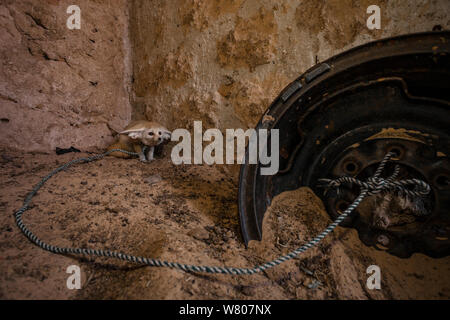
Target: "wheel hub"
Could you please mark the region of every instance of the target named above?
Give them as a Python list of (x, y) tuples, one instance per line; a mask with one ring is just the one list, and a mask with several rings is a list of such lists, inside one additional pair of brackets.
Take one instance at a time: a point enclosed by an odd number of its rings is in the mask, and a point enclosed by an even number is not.
[[(421, 133), (414, 132), (413, 135), (405, 130), (395, 130), (391, 128), (349, 148), (337, 159), (328, 175), (333, 177), (348, 176), (355, 177), (363, 181), (372, 176), (378, 164), (371, 159), (378, 159), (381, 154), (392, 152), (396, 154), (393, 159), (400, 168), (398, 179), (419, 179), (428, 183), (431, 187), (431, 193), (423, 198), (410, 198), (399, 193), (381, 194), (367, 197), (342, 225), (356, 228), (363, 243), (389, 252), (398, 256), (405, 257), (416, 251), (425, 252), (434, 256), (440, 256), (449, 246), (450, 226), (446, 217), (448, 208), (441, 205), (446, 202), (446, 192), (449, 188), (446, 158), (437, 150), (420, 139)], [(339, 195), (328, 196), (321, 195), (329, 213), (333, 219), (343, 212), (359, 193), (359, 188), (352, 188), (342, 189)], [(394, 163), (390, 163), (386, 168), (387, 176), (394, 171)], [(392, 134), (396, 135), (395, 139)]]

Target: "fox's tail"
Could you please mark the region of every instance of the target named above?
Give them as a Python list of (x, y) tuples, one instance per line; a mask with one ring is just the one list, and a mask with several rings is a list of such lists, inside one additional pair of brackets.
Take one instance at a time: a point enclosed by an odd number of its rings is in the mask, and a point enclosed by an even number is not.
[[(130, 149), (130, 148), (119, 143), (114, 143), (107, 148), (108, 151), (114, 149), (120, 149), (131, 152), (133, 152), (135, 151)], [(115, 151), (110, 154), (112, 156), (120, 158), (125, 158), (127, 159), (133, 157), (122, 152)]]

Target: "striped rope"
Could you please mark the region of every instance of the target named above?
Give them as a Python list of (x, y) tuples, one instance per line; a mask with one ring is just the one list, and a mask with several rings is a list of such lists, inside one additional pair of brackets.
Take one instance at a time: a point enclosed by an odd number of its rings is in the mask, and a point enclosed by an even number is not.
[[(326, 179), (320, 179), (319, 182), (322, 183), (322, 187), (339, 189), (343, 184), (356, 185), (360, 187), (360, 188), (368, 190), (367, 195), (373, 195), (382, 192), (392, 192), (396, 191), (410, 197), (422, 197), (428, 194), (431, 190), (430, 186), (422, 180), (416, 179), (395, 180), (399, 173), (400, 169), (398, 165), (395, 166), (394, 173), (389, 177), (385, 179), (381, 178), (380, 175), (384, 168), (385, 164), (381, 163), (373, 177), (368, 178), (365, 182), (355, 178), (346, 176), (341, 177), (334, 180)], [(407, 186), (414, 186), (413, 190), (408, 189)]]
[(361, 191), (359, 195), (347, 209), (332, 223), (322, 232), (307, 243), (283, 256), (253, 268), (246, 268), (207, 266), (182, 264), (177, 262), (170, 262), (157, 259), (136, 256), (114, 251), (98, 249), (78, 248), (64, 248), (45, 243), (41, 240), (26, 227), (22, 219), (23, 213), (29, 209), (29, 203), (39, 190), (51, 177), (77, 163), (87, 163), (101, 159), (113, 152), (122, 152), (136, 157), (139, 154), (119, 149), (114, 149), (101, 154), (85, 158), (80, 158), (70, 161), (54, 170), (41, 180), (26, 197), (22, 207), (14, 214), (17, 225), (24, 235), (33, 243), (43, 249), (58, 254), (65, 254), (84, 255), (114, 258), (130, 262), (156, 267), (165, 267), (195, 272), (202, 272), (216, 274), (251, 275), (276, 266), (295, 257), (316, 245), (330, 233), (356, 208), (367, 195), (376, 193), (386, 190), (398, 189), (404, 191), (406, 185), (414, 184), (419, 186), (419, 191), (412, 192), (416, 195), (422, 195), (431, 189), (425, 182), (415, 179), (400, 181), (393, 181), (398, 174), (399, 169), (396, 168), (393, 175), (386, 179), (379, 178), (386, 164), (392, 156), (392, 153), (388, 153), (382, 161), (373, 177), (366, 182), (362, 182), (352, 178), (344, 177), (334, 180), (326, 180), (328, 187), (334, 187), (338, 188), (342, 183), (354, 183), (361, 187)]

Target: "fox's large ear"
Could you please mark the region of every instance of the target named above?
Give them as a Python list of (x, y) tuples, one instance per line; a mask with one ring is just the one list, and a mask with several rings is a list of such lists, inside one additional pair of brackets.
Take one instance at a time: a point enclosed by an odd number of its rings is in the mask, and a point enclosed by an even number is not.
[(130, 138), (134, 139), (138, 139), (142, 137), (142, 132), (143, 134), (144, 129), (138, 129), (140, 130), (133, 129), (129, 129), (131, 130), (126, 130), (119, 133), (122, 134), (127, 134)]

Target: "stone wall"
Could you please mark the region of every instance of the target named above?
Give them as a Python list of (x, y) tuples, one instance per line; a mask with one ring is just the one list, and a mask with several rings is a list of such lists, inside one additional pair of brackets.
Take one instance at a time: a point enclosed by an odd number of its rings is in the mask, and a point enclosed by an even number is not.
[[(57, 147), (75, 147), (86, 150), (95, 147), (104, 147), (112, 138), (112, 134), (128, 123), (131, 116), (131, 106), (129, 97), (131, 80), (131, 60), (128, 33), (128, 17), (127, 0), (93, 1), (83, 0), (69, 1), (49, 0), (45, 1), (29, 0), (1, 0), (0, 5), (0, 142), (8, 146), (30, 151), (36, 150), (43, 151), (53, 150)], [(66, 26), (66, 20), (70, 15), (66, 11), (70, 4), (77, 4), (81, 10), (81, 30), (69, 30)]]

